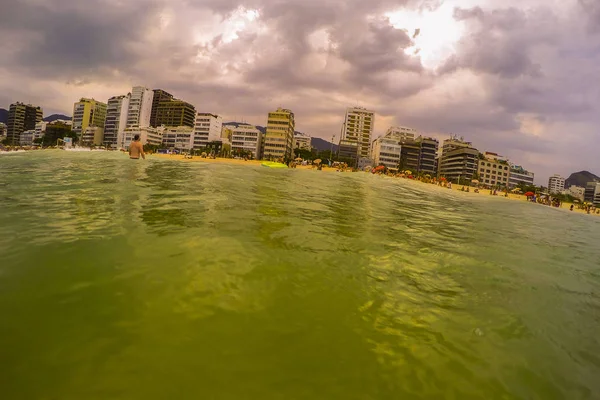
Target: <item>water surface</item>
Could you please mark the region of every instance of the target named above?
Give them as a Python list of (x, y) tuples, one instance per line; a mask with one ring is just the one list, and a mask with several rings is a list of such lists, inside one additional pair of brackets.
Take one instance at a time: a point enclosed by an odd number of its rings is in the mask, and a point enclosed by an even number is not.
[(46, 151), (0, 156), (0, 393), (4, 399), (583, 399), (600, 397), (600, 218), (503, 199), (451, 191), (419, 183), (357, 173), (345, 174), (159, 160), (131, 161), (116, 153), (76, 153)]

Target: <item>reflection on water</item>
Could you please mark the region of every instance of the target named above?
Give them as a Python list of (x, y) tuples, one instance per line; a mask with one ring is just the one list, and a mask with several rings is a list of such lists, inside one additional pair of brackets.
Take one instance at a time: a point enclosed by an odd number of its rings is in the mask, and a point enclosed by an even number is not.
[(600, 285), (600, 229), (596, 219), (542, 207), (364, 174), (344, 174), (156, 160), (132, 161), (119, 154), (48, 151), (14, 155), (0, 159), (0, 352), (0, 388), (5, 398), (116, 399), (158, 399), (171, 398), (258, 399), (523, 398), (557, 399), (593, 398), (598, 393)]

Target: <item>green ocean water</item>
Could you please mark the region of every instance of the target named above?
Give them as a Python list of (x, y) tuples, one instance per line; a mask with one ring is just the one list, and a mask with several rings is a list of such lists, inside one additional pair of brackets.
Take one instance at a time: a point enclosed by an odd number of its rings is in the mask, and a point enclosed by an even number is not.
[(0, 398), (8, 399), (598, 399), (600, 390), (600, 218), (500, 198), (461, 193), (413, 182), (357, 173), (345, 174), (159, 160), (133, 161), (116, 153), (46, 151), (0, 156)]

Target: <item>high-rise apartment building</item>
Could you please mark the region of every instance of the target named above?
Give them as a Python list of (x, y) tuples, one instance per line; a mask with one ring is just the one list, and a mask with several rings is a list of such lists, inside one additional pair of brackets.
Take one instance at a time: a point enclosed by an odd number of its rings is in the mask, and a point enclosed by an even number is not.
[(295, 120), (294, 113), (288, 109), (278, 108), (277, 110), (268, 114), (268, 119), (264, 145), (264, 149), (263, 158), (268, 159), (279, 159), (288, 160), (292, 158), (293, 154), (293, 140), (295, 128)]
[[(104, 129), (107, 111), (107, 104), (102, 102), (96, 101), (95, 99), (81, 98), (79, 102), (74, 103), (72, 122), (72, 129), (81, 139), (83, 134), (87, 129), (89, 127), (98, 128), (102, 130)], [(88, 143), (89, 136), (86, 134), (86, 140), (81, 140), (82, 143)], [(94, 130), (97, 134), (99, 130)]]
[(359, 158), (368, 158), (370, 154), (370, 148), (371, 138), (374, 128), (374, 112), (368, 110), (360, 107), (352, 107), (347, 109), (344, 123), (342, 127), (342, 135), (341, 140), (353, 142), (356, 142), (358, 146), (358, 154)]
[(511, 170), (508, 160), (495, 153), (485, 152), (479, 158), (478, 168), (479, 174), (479, 182), (487, 186), (496, 187), (502, 187), (507, 188), (509, 185)]
[(161, 126), (172, 127), (186, 126), (189, 127), (194, 128), (195, 124), (196, 111), (193, 105), (184, 101), (175, 99), (160, 102), (156, 110), (155, 122), (157, 127)]
[(0, 141), (5, 139), (7, 134), (7, 127), (5, 123), (0, 122)]
[(389, 138), (393, 138), (403, 142), (404, 141), (414, 141), (418, 132), (415, 129), (406, 127), (389, 127), (385, 135)]
[(206, 148), (210, 142), (222, 141), (221, 135), (223, 130), (222, 117), (218, 115), (210, 113), (197, 113), (196, 116), (194, 130), (193, 145), (194, 149)]
[(521, 184), (530, 185), (534, 185), (534, 173), (527, 171), (523, 167), (515, 165), (511, 165), (510, 167), (509, 184), (509, 188), (513, 189)]
[(454, 136), (443, 141), (442, 152), (438, 160), (438, 176), (443, 177), (452, 182), (464, 183), (471, 182), (478, 166), (479, 156), (479, 151), (473, 147), (470, 142), (466, 142), (461, 138)]
[(419, 167), (417, 172), (424, 174), (428, 174), (432, 176), (435, 176), (437, 172), (436, 160), (439, 144), (438, 140), (433, 138), (420, 136), (415, 141), (420, 144)]
[(548, 187), (549, 193), (561, 193), (565, 188), (565, 178), (564, 178), (557, 174), (553, 175), (549, 179)]
[(130, 97), (127, 118), (127, 127), (139, 126), (140, 127), (146, 127), (150, 126), (150, 119), (151, 115), (153, 98), (154, 92), (146, 87), (137, 86), (132, 88), (132, 92), (128, 96)]
[(173, 95), (161, 89), (153, 89), (153, 97), (151, 114), (150, 121), (150, 126), (155, 127), (161, 126), (158, 124), (156, 119), (157, 117), (158, 108), (161, 102), (170, 101), (174, 99)]
[(20, 134), (25, 131), (34, 130), (37, 123), (41, 122), (43, 118), (43, 112), (41, 108), (33, 105), (18, 102), (10, 105), (7, 124), (7, 139), (9, 144), (14, 145), (18, 145), (20, 141)]
[(107, 104), (107, 109), (104, 130), (104, 145), (115, 148), (122, 148), (126, 146), (126, 142), (124, 133), (125, 129), (134, 127), (141, 128), (149, 127), (154, 92), (148, 88), (137, 86), (132, 88), (132, 91), (125, 96), (117, 96), (110, 98)]
[(103, 141), (105, 146), (116, 148), (119, 142), (123, 142), (123, 134), (127, 126), (126, 122), (129, 105), (129, 96), (122, 95), (120, 96), (115, 96), (110, 98), (107, 103), (107, 110), (104, 129), (104, 139)]
[(600, 182), (588, 182), (585, 189), (584, 194), (584, 201), (585, 201), (596, 206), (600, 206)]
[(241, 125), (237, 126), (229, 125), (224, 128), (231, 130), (231, 149), (233, 156), (242, 152), (246, 153), (250, 152), (252, 154), (252, 158), (257, 159), (261, 157), (260, 151), (262, 146), (262, 132), (254, 126), (250, 125)]
[(396, 138), (391, 136), (387, 135), (378, 138), (371, 144), (371, 154), (370, 158), (374, 161), (374, 165), (378, 166), (382, 165), (388, 168), (398, 168), (400, 163), (401, 149), (401, 142)]

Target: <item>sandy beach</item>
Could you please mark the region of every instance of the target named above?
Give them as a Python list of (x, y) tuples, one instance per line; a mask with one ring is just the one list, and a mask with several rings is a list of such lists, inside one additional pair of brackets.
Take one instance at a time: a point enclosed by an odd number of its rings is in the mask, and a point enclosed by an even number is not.
[[(218, 158), (214, 159), (208, 158), (204, 158), (196, 156), (192, 158), (186, 158), (182, 155), (156, 154), (152, 154), (148, 156), (157, 158), (182, 161), (185, 162), (198, 162), (218, 164), (244, 165), (247, 166), (259, 166), (265, 161), (259, 160), (243, 160), (227, 158)], [(504, 192), (498, 191), (496, 197), (508, 200), (519, 201), (523, 202), (527, 201), (526, 197), (521, 194), (508, 193), (508, 196), (505, 196)], [(473, 187), (471, 187), (471, 191), (464, 194), (467, 195), (492, 196), (489, 190), (484, 189), (480, 189), (479, 193), (475, 193)], [(298, 165), (295, 169), (304, 170), (312, 170), (316, 171), (316, 167), (311, 165), (304, 166)], [(337, 168), (331, 168), (324, 166), (320, 172), (336, 172)], [(467, 186), (454, 184), (452, 186), (452, 190), (457, 191), (461, 191), (462, 188)], [(569, 210), (572, 204), (573, 203), (563, 202), (560, 208)], [(573, 212), (586, 213), (584, 209), (579, 209), (575, 205)], [(424, 185), (439, 187), (430, 183), (420, 182)], [(387, 177), (385, 178), (398, 179), (406, 179), (408, 178)], [(351, 172), (351, 170), (347, 170), (346, 172)]]

